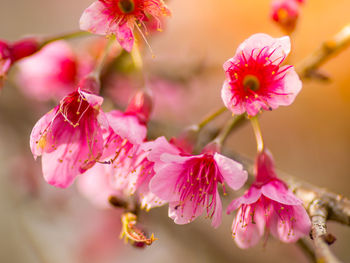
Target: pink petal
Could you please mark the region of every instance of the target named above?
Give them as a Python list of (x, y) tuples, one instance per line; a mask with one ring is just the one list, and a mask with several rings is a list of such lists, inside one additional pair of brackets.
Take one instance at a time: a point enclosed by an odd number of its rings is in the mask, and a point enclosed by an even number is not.
[(202, 155), (194, 156), (189, 156), (191, 157), (185, 156), (183, 156), (166, 153), (163, 153), (160, 157), (161, 162), (168, 163), (175, 163), (182, 164), (191, 159), (200, 158), (202, 157)]
[(220, 223), (221, 225), (222, 217), (222, 204), (220, 196), (217, 190), (215, 195), (216, 201), (216, 205), (214, 214), (212, 220), (212, 226), (215, 228), (219, 227)]
[[(249, 248), (256, 245), (264, 234), (264, 230), (266, 222), (266, 219), (263, 208), (261, 206), (257, 206), (254, 212), (254, 223), (251, 222), (251, 219), (247, 225), (243, 225), (243, 221), (241, 224), (240, 220), (242, 213), (242, 209), (239, 209), (238, 213), (234, 221), (232, 226), (233, 232), (236, 227), (236, 235), (234, 236), (234, 240), (238, 247), (244, 249)], [(248, 209), (253, 209), (250, 206), (245, 212), (249, 214), (247, 217), (251, 217), (250, 213), (252, 212)]]
[(178, 193), (175, 188), (178, 177), (181, 173), (183, 169), (182, 165), (174, 163), (175, 164), (168, 164), (163, 166), (160, 170), (156, 171), (155, 176), (151, 179), (150, 186), (150, 191), (160, 198), (164, 200), (169, 202), (178, 200)]
[(47, 139), (45, 135), (45, 133), (49, 128), (57, 112), (59, 106), (58, 106), (52, 110), (44, 115), (34, 126), (30, 136), (30, 147), (35, 159), (43, 153), (48, 147)]
[(107, 116), (108, 122), (110, 126), (114, 131), (117, 134), (123, 138), (125, 138), (133, 144), (140, 144), (145, 140), (147, 132), (147, 129), (145, 125), (141, 124), (135, 115), (127, 115), (123, 114), (118, 111), (110, 111), (112, 112), (106, 114)]
[[(96, 159), (102, 155), (103, 143), (102, 131), (99, 127), (97, 123), (90, 123), (91, 127), (88, 128), (81, 126), (74, 128), (66, 122), (64, 122), (62, 116), (61, 119), (57, 119), (52, 129), (53, 130), (52, 134), (56, 134), (56, 148), (51, 152), (46, 152), (42, 154), (42, 167), (44, 178), (48, 183), (61, 188), (65, 188), (71, 185), (75, 177), (92, 167)], [(93, 141), (86, 137), (87, 136), (86, 132), (94, 138)], [(91, 145), (87, 144), (91, 141)], [(88, 131), (87, 129), (92, 129)]]
[(126, 22), (121, 25), (119, 25), (117, 29), (116, 36), (117, 39), (120, 44), (126, 51), (131, 52), (132, 48), (133, 48), (134, 40), (133, 28), (131, 28), (127, 22)]
[(234, 97), (232, 100), (232, 96), (233, 94), (231, 90), (231, 87), (228, 81), (226, 80), (225, 79), (221, 92), (221, 96), (225, 106), (235, 114), (239, 115), (244, 113), (245, 111), (244, 105), (241, 103), (236, 104), (236, 100)]
[[(300, 91), (302, 87), (302, 83), (297, 73), (296, 72), (294, 67), (291, 67), (286, 71), (285, 76), (283, 79), (283, 83), (280, 86), (284, 88), (277, 92), (279, 92), (288, 95), (278, 95), (271, 97), (267, 102), (271, 105), (269, 106), (278, 105), (287, 106), (293, 103), (293, 102)], [(284, 66), (279, 69), (279, 71), (283, 71), (288, 66)], [(277, 107), (272, 107), (275, 108)]]
[(191, 222), (195, 219), (200, 215), (201, 215), (204, 209), (202, 206), (198, 206), (194, 215), (193, 213), (195, 205), (192, 201), (188, 201), (184, 203), (184, 205), (183, 210), (181, 207), (178, 202), (171, 202), (169, 205), (169, 211), (168, 213), (170, 218), (172, 218), (176, 224), (187, 224)]
[(98, 108), (102, 105), (103, 101), (103, 97), (93, 94), (85, 92), (79, 89), (78, 90), (78, 91), (87, 101), (92, 107), (96, 107), (97, 106)]
[(293, 228), (293, 232), (294, 240), (296, 240), (304, 236), (308, 236), (311, 228), (311, 223), (310, 218), (304, 207), (301, 205), (297, 206), (293, 206), (294, 212), (294, 216), (295, 220)]
[(268, 224), (269, 229), (272, 235), (282, 241), (287, 243), (296, 242), (300, 237), (308, 236), (311, 228), (311, 222), (309, 217), (306, 211), (302, 205), (298, 205), (294, 206), (286, 206), (283, 211), (275, 211), (272, 214)]
[(238, 198), (233, 200), (230, 204), (227, 209), (227, 214), (228, 214), (232, 212), (238, 208), (242, 204), (246, 204), (248, 205), (257, 202), (261, 195), (261, 191), (260, 189), (253, 186), (249, 188), (249, 189), (244, 195)]
[(173, 154), (174, 155), (178, 155), (180, 152), (178, 148), (168, 142), (164, 136), (160, 137), (158, 137), (155, 141), (147, 142), (146, 142), (141, 145), (141, 149), (149, 152), (147, 158), (151, 161), (155, 163), (155, 167), (153, 168), (157, 171), (160, 168), (163, 163), (163, 161), (161, 161), (161, 155), (165, 153)]
[[(248, 57), (252, 55), (253, 50), (260, 50), (268, 46), (268, 53), (274, 52), (270, 57), (270, 61), (276, 61), (272, 64), (278, 64), (282, 58), (286, 57), (290, 52), (291, 48), (290, 40), (288, 36), (286, 36), (279, 38), (273, 38), (266, 34), (262, 33), (258, 33), (253, 35), (244, 41), (238, 48), (235, 55), (239, 55), (242, 51)], [(255, 55), (260, 52), (254, 52)]]
[(109, 34), (110, 30), (110, 25), (113, 20), (114, 19), (105, 12), (104, 11), (106, 7), (103, 3), (99, 1), (96, 1), (88, 7), (83, 13), (80, 19), (80, 29), (85, 31), (89, 31), (89, 32), (102, 35), (106, 35)]
[(286, 187), (283, 183), (277, 180), (274, 180), (262, 186), (261, 191), (263, 195), (272, 200), (282, 204), (289, 205), (298, 205), (302, 204), (302, 201), (300, 200), (288, 189)]
[(218, 153), (214, 153), (214, 158), (221, 174), (224, 178), (225, 183), (227, 183), (232, 189), (237, 190), (241, 188), (243, 186), (246, 181), (248, 177), (248, 173), (244, 170), (243, 171), (243, 166), (239, 163)]

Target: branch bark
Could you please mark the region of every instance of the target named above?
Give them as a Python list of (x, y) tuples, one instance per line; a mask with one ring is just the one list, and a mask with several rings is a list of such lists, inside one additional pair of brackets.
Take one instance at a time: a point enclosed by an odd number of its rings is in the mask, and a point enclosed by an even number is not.
[(339, 32), (330, 39), (326, 41), (314, 52), (307, 57), (300, 63), (296, 67), (297, 72), (301, 78), (311, 78), (315, 77), (322, 78), (328, 78), (317, 71), (320, 66), (322, 65), (335, 55), (350, 45), (350, 24), (348, 24)]

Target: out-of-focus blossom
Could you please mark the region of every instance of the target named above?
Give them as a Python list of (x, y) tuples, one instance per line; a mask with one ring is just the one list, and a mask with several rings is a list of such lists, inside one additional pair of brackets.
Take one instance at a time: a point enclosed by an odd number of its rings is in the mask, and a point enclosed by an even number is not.
[[(122, 242), (118, 241), (117, 237), (122, 228), (120, 219), (121, 215), (121, 211), (116, 209), (104, 210), (90, 210), (83, 215), (81, 211), (77, 217), (79, 221), (75, 223), (79, 224), (80, 231), (76, 249), (76, 263), (91, 263), (114, 262), (119, 253), (120, 253)], [(90, 219), (81, 223), (81, 217), (83, 216)]]
[(19, 73), (17, 77), (18, 83), (20, 87), (27, 96), (32, 97), (38, 100), (44, 100), (60, 98), (69, 93), (75, 90), (78, 80), (83, 76), (87, 75), (92, 70), (92, 63), (84, 60), (79, 60), (69, 45), (63, 41), (56, 41), (44, 47), (41, 51), (34, 55), (21, 61), (18, 65), (19, 67)]
[(300, 200), (290, 191), (284, 182), (277, 178), (272, 157), (268, 151), (263, 151), (257, 157), (255, 170), (256, 176), (255, 181), (243, 196), (232, 201), (227, 210), (228, 213), (238, 209), (238, 211), (232, 225), (232, 235), (237, 245), (241, 248), (248, 248), (257, 244), (264, 234), (265, 229), (277, 238), (284, 242), (295, 242), (300, 238), (308, 234), (310, 230), (311, 224), (309, 217)]
[[(146, 84), (149, 90), (151, 90), (154, 102), (154, 109), (152, 115), (153, 119), (171, 119), (175, 122), (188, 122), (188, 116), (186, 114), (191, 105), (196, 103), (191, 99), (199, 90), (191, 87), (186, 87), (182, 84), (175, 81), (153, 76), (148, 79)], [(114, 74), (109, 76), (105, 84), (105, 91), (108, 95), (119, 106), (126, 107), (128, 101), (132, 95), (139, 89), (140, 85), (139, 81), (134, 78), (130, 75), (122, 74)], [(180, 108), (179, 105), (183, 105)]]
[(160, 31), (160, 18), (163, 16), (170, 16), (170, 11), (162, 0), (99, 0), (95, 2), (85, 10), (80, 20), (80, 28), (93, 33), (103, 35), (115, 35), (118, 41), (123, 48), (129, 52), (131, 51), (134, 44), (134, 28), (136, 27), (142, 35), (142, 26), (147, 35), (148, 31), (145, 21), (148, 21), (148, 16), (155, 18), (158, 22), (158, 28)]
[(40, 45), (37, 39), (33, 38), (26, 38), (13, 43), (10, 43), (6, 41), (0, 40), (0, 89), (2, 88), (5, 77), (6, 78), (7, 74), (11, 67), (14, 63), (21, 59), (29, 56), (33, 54), (39, 50)]
[(290, 40), (287, 36), (280, 38), (273, 38), (265, 34), (260, 33), (253, 35), (242, 43), (238, 48), (234, 57), (225, 62), (224, 67), (226, 74), (226, 78), (222, 90), (222, 98), (226, 107), (231, 110), (234, 114), (241, 114), (246, 112), (248, 115), (255, 116), (261, 109), (270, 110), (275, 109), (280, 105), (286, 106), (291, 104), (301, 89), (302, 84), (293, 66), (286, 65), (280, 66), (290, 51)]
[(272, 2), (271, 7), (271, 18), (276, 22), (288, 33), (290, 33), (294, 31), (299, 15), (300, 11), (300, 7), (299, 3), (295, 0), (276, 0)]
[(169, 202), (169, 216), (178, 224), (186, 224), (191, 222), (201, 214), (206, 213), (208, 217), (212, 219), (212, 226), (217, 227), (221, 224), (222, 208), (221, 199), (218, 190), (218, 185), (221, 184), (225, 190), (225, 183), (231, 188), (236, 190), (243, 186), (247, 178), (247, 173), (243, 169), (242, 165), (216, 152), (206, 149), (199, 155), (184, 155), (176, 148), (161, 137), (154, 142), (149, 142), (147, 147), (150, 153), (148, 158), (155, 163), (155, 175), (151, 181), (150, 186), (151, 191), (162, 199)]
[(82, 80), (77, 90), (71, 93), (62, 99), (59, 105), (45, 115), (37, 122), (32, 131), (30, 138), (30, 145), (34, 157), (42, 156), (42, 167), (44, 178), (48, 183), (57, 187), (65, 188), (72, 184), (75, 177), (92, 167), (98, 159), (102, 156), (103, 150), (102, 126), (107, 126), (107, 122), (104, 114), (100, 108), (104, 98), (91, 93), (99, 87), (96, 79), (88, 77)]

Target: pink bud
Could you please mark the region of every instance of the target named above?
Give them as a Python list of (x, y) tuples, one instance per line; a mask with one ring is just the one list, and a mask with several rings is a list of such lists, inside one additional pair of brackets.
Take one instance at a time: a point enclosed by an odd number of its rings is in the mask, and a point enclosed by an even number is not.
[(25, 38), (27, 39), (23, 39), (16, 42), (12, 45), (12, 56), (14, 61), (16, 61), (25, 57), (27, 57), (33, 54), (38, 51), (39, 51), (40, 47), (39, 42), (36, 38)]
[(96, 79), (96, 77), (92, 75), (87, 75), (86, 77), (82, 78), (81, 82), (80, 80), (78, 87), (79, 86), (81, 90), (97, 95), (99, 94), (100, 88), (100, 84), (98, 79)]
[(153, 103), (151, 95), (146, 92), (142, 91), (137, 93), (136, 94), (131, 100), (127, 108), (126, 112), (128, 113), (132, 113), (136, 114), (141, 122), (148, 122), (151, 112), (153, 108)]

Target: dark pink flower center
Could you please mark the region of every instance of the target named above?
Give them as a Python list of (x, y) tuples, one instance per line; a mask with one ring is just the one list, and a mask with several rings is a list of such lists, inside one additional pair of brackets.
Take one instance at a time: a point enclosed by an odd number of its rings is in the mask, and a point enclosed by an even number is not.
[(143, 12), (144, 6), (144, 0), (100, 0), (101, 2), (105, 4), (106, 8), (105, 12), (114, 17), (122, 15), (138, 15)]
[(193, 215), (195, 214), (199, 206), (206, 207), (208, 216), (212, 217), (215, 211), (216, 205), (216, 201), (215, 196), (217, 189), (218, 182), (219, 183), (223, 184), (223, 178), (221, 174), (218, 169), (217, 165), (214, 159), (212, 154), (206, 154), (202, 157), (198, 158), (193, 158), (189, 160), (184, 164), (184, 168), (176, 183), (176, 188), (180, 196), (180, 200), (179, 207), (184, 208), (185, 203), (190, 201), (193, 202)]
[(289, 95), (284, 93), (280, 93), (279, 90), (283, 83), (283, 79), (287, 71), (290, 67), (280, 70), (280, 66), (284, 59), (284, 57), (275, 58), (273, 62), (271, 58), (275, 51), (276, 50), (270, 51), (268, 47), (259, 50), (255, 48), (251, 53), (248, 59), (243, 51), (238, 57), (238, 61), (232, 64), (228, 70), (229, 78), (229, 83), (231, 87), (232, 95), (232, 99), (235, 99), (236, 105), (244, 101), (251, 102), (249, 101), (259, 100), (267, 105), (265, 98), (270, 98), (275, 95)]
[(74, 127), (76, 127), (80, 125), (82, 121), (84, 122), (90, 120), (96, 116), (98, 112), (98, 110), (94, 108), (89, 104), (85, 98), (79, 91), (75, 91), (64, 98), (62, 102), (61, 101), (59, 110), (62, 115), (66, 121)]

